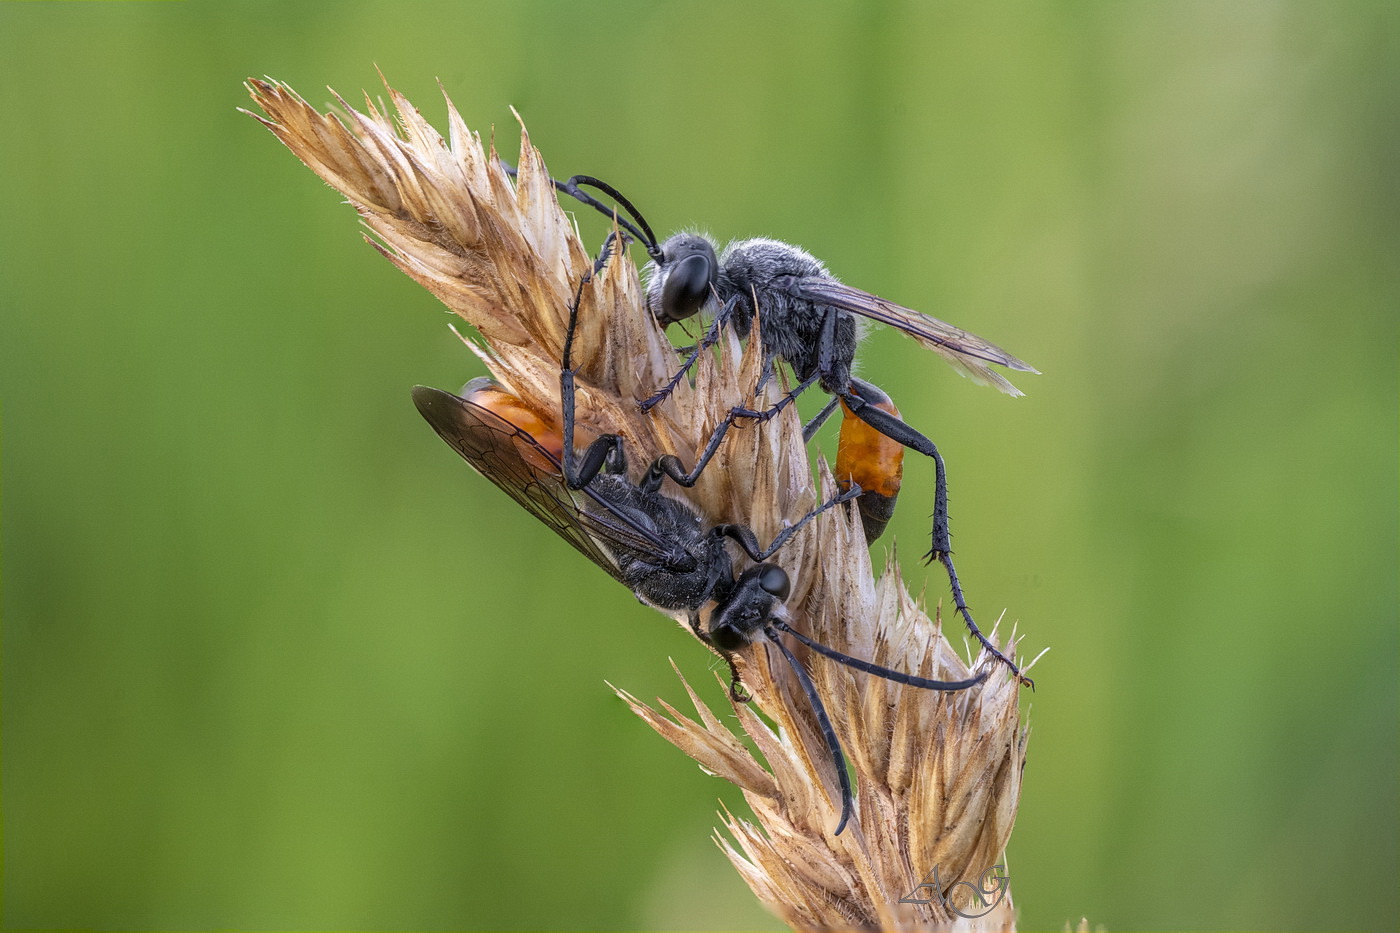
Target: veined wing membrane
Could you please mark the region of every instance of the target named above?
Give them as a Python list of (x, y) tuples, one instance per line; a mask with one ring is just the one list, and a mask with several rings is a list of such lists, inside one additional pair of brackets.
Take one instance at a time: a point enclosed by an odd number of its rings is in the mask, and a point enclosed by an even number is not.
[(941, 356), (961, 372), (978, 383), (989, 384), (1010, 395), (1021, 396), (1021, 392), (1001, 374), (991, 369), (989, 363), (1017, 371), (1039, 373), (1034, 368), (984, 339), (918, 311), (904, 307), (830, 278), (808, 277), (791, 277), (785, 286), (792, 295), (816, 303), (834, 306), (899, 329)]
[[(417, 385), (412, 392), (416, 407), (437, 433), (475, 469), (613, 577), (623, 583), (616, 562), (603, 544), (640, 555), (660, 566), (670, 566), (677, 559), (673, 548), (647, 529), (619, 513), (616, 507), (587, 488), (571, 492), (564, 483), (562, 466), (550, 452), (525, 431), (487, 409), (442, 390)], [(597, 508), (582, 506), (577, 497), (584, 497)]]

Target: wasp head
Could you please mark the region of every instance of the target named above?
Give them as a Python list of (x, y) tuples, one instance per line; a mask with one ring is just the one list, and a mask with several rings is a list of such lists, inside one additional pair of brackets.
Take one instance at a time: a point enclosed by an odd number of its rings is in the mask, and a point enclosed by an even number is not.
[(705, 237), (691, 233), (680, 233), (669, 238), (660, 246), (660, 255), (653, 265), (654, 272), (648, 284), (646, 297), (647, 309), (663, 327), (686, 319), (699, 313), (712, 294), (717, 280), (719, 265), (713, 245)]
[(790, 592), (790, 581), (786, 572), (775, 564), (759, 564), (745, 571), (740, 577), (731, 593), (717, 605), (710, 620), (709, 639), (720, 650), (734, 650), (750, 642), (753, 632), (769, 621)]

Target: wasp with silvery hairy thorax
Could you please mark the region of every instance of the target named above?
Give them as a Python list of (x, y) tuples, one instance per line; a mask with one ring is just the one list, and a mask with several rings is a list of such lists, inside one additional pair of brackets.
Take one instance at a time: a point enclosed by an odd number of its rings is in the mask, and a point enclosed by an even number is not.
[[(644, 245), (650, 258), (646, 299), (649, 312), (664, 326), (690, 319), (708, 308), (714, 319), (675, 375), (653, 395), (639, 403), (645, 411), (665, 400), (726, 327), (745, 338), (757, 322), (767, 376), (779, 361), (789, 364), (798, 384), (767, 410), (734, 409), (729, 416), (769, 420), (814, 384), (833, 397), (803, 431), (808, 441), (839, 404), (843, 411), (842, 444), (837, 457), (837, 479), (871, 489), (872, 494), (859, 504), (868, 542), (879, 538), (892, 512), (902, 473), (902, 448), (912, 449), (934, 460), (935, 493), (929, 561), (939, 560), (948, 575), (955, 607), (982, 648), (1006, 665), (1024, 685), (1035, 686), (981, 631), (970, 613), (952, 557), (945, 464), (933, 442), (902, 420), (886, 393), (851, 373), (860, 333), (858, 318), (891, 325), (948, 361), (961, 374), (1015, 397), (1023, 394), (992, 366), (1028, 373), (1039, 371), (986, 340), (930, 316), (841, 283), (814, 256), (791, 244), (764, 238), (735, 241), (719, 253), (707, 236), (681, 232), (659, 243), (642, 214), (617, 189), (591, 176), (577, 175), (564, 182), (554, 181), (555, 188), (613, 218), (624, 231)], [(627, 217), (585, 191), (590, 187), (613, 199)]]

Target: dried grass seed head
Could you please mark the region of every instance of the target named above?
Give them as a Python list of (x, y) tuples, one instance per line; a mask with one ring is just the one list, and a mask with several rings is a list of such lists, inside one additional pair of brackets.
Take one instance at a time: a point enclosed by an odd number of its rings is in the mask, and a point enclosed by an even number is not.
[[(795, 648), (824, 699), (857, 775), (859, 812), (849, 832), (834, 839), (829, 832), (840, 806), (835, 771), (793, 674), (773, 647), (761, 639), (740, 654), (745, 683), (768, 720), (741, 703), (731, 709), (742, 733), (712, 714), (687, 683), (698, 717), (692, 720), (663, 702), (663, 714), (618, 691), (642, 718), (708, 770), (742, 787), (757, 822), (723, 814), (732, 840), (718, 843), (757, 895), (790, 925), (802, 929), (943, 927), (959, 918), (937, 904), (899, 904), (899, 899), (935, 865), (948, 886), (978, 878), (1003, 853), (1015, 817), (1027, 734), (1017, 715), (1018, 685), (998, 667), (979, 689), (948, 694), (907, 687), (864, 675)], [(267, 117), (256, 117), (358, 210), (375, 248), (477, 330), (485, 345), (473, 345), (496, 379), (538, 412), (559, 411), (559, 366), (569, 306), (593, 262), (559, 203), (542, 159), (522, 127), (519, 174), (515, 182), (448, 101), (449, 135), (444, 140), (399, 93), (387, 88), (398, 120), (369, 100), (361, 113), (336, 96), (342, 114), (317, 112), (285, 84), (255, 79), (247, 87)], [(682, 381), (668, 401), (644, 416), (635, 405), (671, 375), (676, 356), (645, 308), (636, 268), (617, 257), (582, 288), (575, 359), (580, 375), (579, 416), (584, 426), (623, 435), (633, 465), (670, 452), (688, 463), (731, 406), (754, 404), (763, 361), (729, 337), (699, 363), (693, 387)], [(961, 680), (970, 669), (903, 586), (894, 560), (876, 581), (855, 510), (829, 511), (796, 534), (775, 558), (794, 581), (785, 612), (793, 627), (841, 651), (926, 677)], [(814, 485), (794, 407), (769, 424), (732, 431), (693, 491), (677, 492), (711, 522), (745, 522), (765, 541), (835, 490), (824, 462)], [(996, 915), (1009, 923), (1009, 897)], [(992, 667), (985, 653), (973, 668)]]

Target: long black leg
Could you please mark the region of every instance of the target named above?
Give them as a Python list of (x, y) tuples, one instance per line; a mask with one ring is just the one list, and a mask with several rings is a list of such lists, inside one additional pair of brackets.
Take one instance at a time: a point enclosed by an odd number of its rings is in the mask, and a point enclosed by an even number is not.
[(576, 372), (572, 365), (572, 353), (583, 289), (605, 267), (615, 241), (613, 234), (609, 234), (591, 271), (582, 275), (569, 309), (569, 317), (561, 359), (560, 388), (563, 442), (562, 447), (562, 469), (566, 484), (572, 489), (582, 489), (593, 480), (608, 462), (623, 463), (621, 438), (613, 434), (603, 434), (591, 443), (581, 457), (575, 453)]
[(652, 408), (666, 400), (675, 390), (699, 359), (701, 354), (717, 341), (720, 328), (720, 322), (717, 317), (711, 324), (710, 328), (690, 351), (683, 364), (665, 384), (652, 395), (638, 403), (639, 409), (644, 413), (649, 412)]
[(718, 342), (720, 333), (727, 324), (738, 299), (734, 297), (727, 301), (715, 315), (709, 328), (688, 355), (680, 369), (653, 395), (638, 403), (641, 410), (647, 412), (670, 396), (700, 358), (701, 354), (711, 348)]
[(848, 823), (853, 807), (853, 793), (844, 753), (829, 717), (812, 681), (800, 662), (782, 642), (775, 632), (769, 631), (769, 637), (785, 657), (793, 670), (813, 710), (820, 730), (831, 754), (833, 764), (836, 770), (841, 792), (841, 817), (833, 835), (840, 835)]
[(935, 465), (935, 501), (933, 519), (932, 548), (924, 559), (929, 562), (950, 551), (950, 538), (948, 527), (947, 494), (944, 462), (933, 442), (903, 421), (871, 404), (849, 388), (836, 394), (855, 416), (880, 433), (906, 447), (931, 458)]
[(962, 591), (950, 552), (944, 551), (936, 558), (944, 565), (950, 581), (956, 609), (963, 617), (970, 631), (986, 650), (1009, 668), (1019, 681), (1034, 690), (1034, 681), (1022, 673), (1017, 665), (1000, 652), (982, 633), (973, 621), (966, 603), (963, 598)]
[(712, 534), (726, 536), (737, 542), (747, 555), (756, 562), (762, 563), (782, 548), (795, 533), (823, 512), (837, 505), (857, 498), (861, 492), (860, 486), (853, 484), (851, 488), (838, 494), (812, 510), (796, 523), (782, 530), (766, 548), (760, 548), (756, 536), (748, 526), (735, 524), (722, 524), (714, 526), (711, 530)]
[(668, 476), (681, 486), (689, 488), (694, 486), (702, 472), (716, 453), (727, 432), (741, 418), (753, 418), (763, 422), (774, 416), (817, 380), (814, 375), (788, 394), (773, 407), (762, 412), (740, 407), (733, 408), (716, 428), (691, 470), (686, 471), (678, 458), (673, 455), (666, 455), (655, 461), (641, 484), (643, 489), (654, 491), (659, 486), (661, 474)]
[(944, 462), (933, 442), (906, 423), (871, 404), (848, 388), (838, 394), (854, 415), (884, 435), (915, 451), (931, 458), (935, 465), (935, 499), (931, 551), (924, 557), (927, 562), (938, 560), (947, 571), (957, 612), (962, 616), (969, 630), (985, 650), (1007, 666), (1020, 681), (1033, 689), (1035, 682), (1021, 673), (1017, 665), (998, 650), (985, 636), (976, 624), (967, 605), (952, 559), (948, 519), (946, 476)]
[(679, 458), (673, 455), (665, 455), (652, 463), (640, 486), (645, 491), (654, 491), (659, 487), (663, 476), (669, 477), (680, 486), (690, 488), (694, 486), (702, 472), (716, 453), (722, 441), (739, 416), (732, 412), (716, 428), (691, 471), (686, 471)]
[[(610, 256), (615, 237), (610, 234), (591, 272), (582, 277), (569, 308), (569, 317), (561, 361), (560, 388), (563, 429), (563, 472), (566, 483), (571, 489), (583, 489), (607, 465), (624, 463), (621, 438), (614, 434), (600, 435), (581, 455), (575, 454), (576, 371), (572, 365), (572, 346), (577, 327), (583, 289), (602, 269)], [(688, 472), (676, 456), (668, 455), (653, 461), (639, 486), (647, 494), (659, 489), (663, 476), (668, 476), (685, 488), (693, 487), (704, 469), (716, 453), (727, 432), (744, 413), (736, 408), (718, 425), (694, 467)]]
[(638, 403), (638, 408), (644, 413), (649, 412), (652, 408), (666, 400), (675, 390), (698, 360), (702, 352), (703, 348), (713, 335), (717, 337), (718, 329), (718, 319), (712, 323), (710, 329), (701, 341), (690, 351), (683, 364), (671, 378), (659, 389), (652, 395)]
[(762, 422), (766, 422), (777, 416), (782, 410), (792, 403), (804, 392), (819, 381), (820, 377), (819, 373), (814, 373), (788, 392), (772, 406), (763, 410), (756, 410), (740, 407), (732, 408), (732, 414), (739, 417), (751, 418)]
[[(765, 422), (772, 419), (810, 387), (823, 379), (834, 367), (834, 344), (835, 326), (838, 320), (837, 312), (831, 311), (825, 316), (818, 340), (818, 348), (816, 365), (812, 372), (771, 407), (761, 411), (739, 408), (732, 410), (738, 414)], [(834, 409), (829, 406), (804, 428), (804, 440), (809, 440), (808, 429), (814, 434)], [(770, 356), (766, 362), (764, 375), (760, 380), (759, 387), (760, 391), (773, 372), (774, 359)]]
[(803, 438), (804, 444), (808, 444), (833, 413), (840, 403), (840, 396), (833, 396), (824, 408), (803, 427)]
[(714, 647), (706, 633), (702, 630), (699, 614), (692, 612), (687, 620), (689, 626), (696, 637), (703, 643), (709, 646), (728, 666), (731, 676), (729, 689), (730, 695), (735, 703), (752, 703), (753, 697), (743, 685), (734, 654)]
[[(722, 652), (718, 652), (728, 665), (731, 675), (731, 680), (729, 690), (731, 698), (734, 702), (747, 704), (753, 701), (754, 697), (744, 685), (733, 654)], [(705, 636), (700, 635), (701, 640), (705, 642)]]

